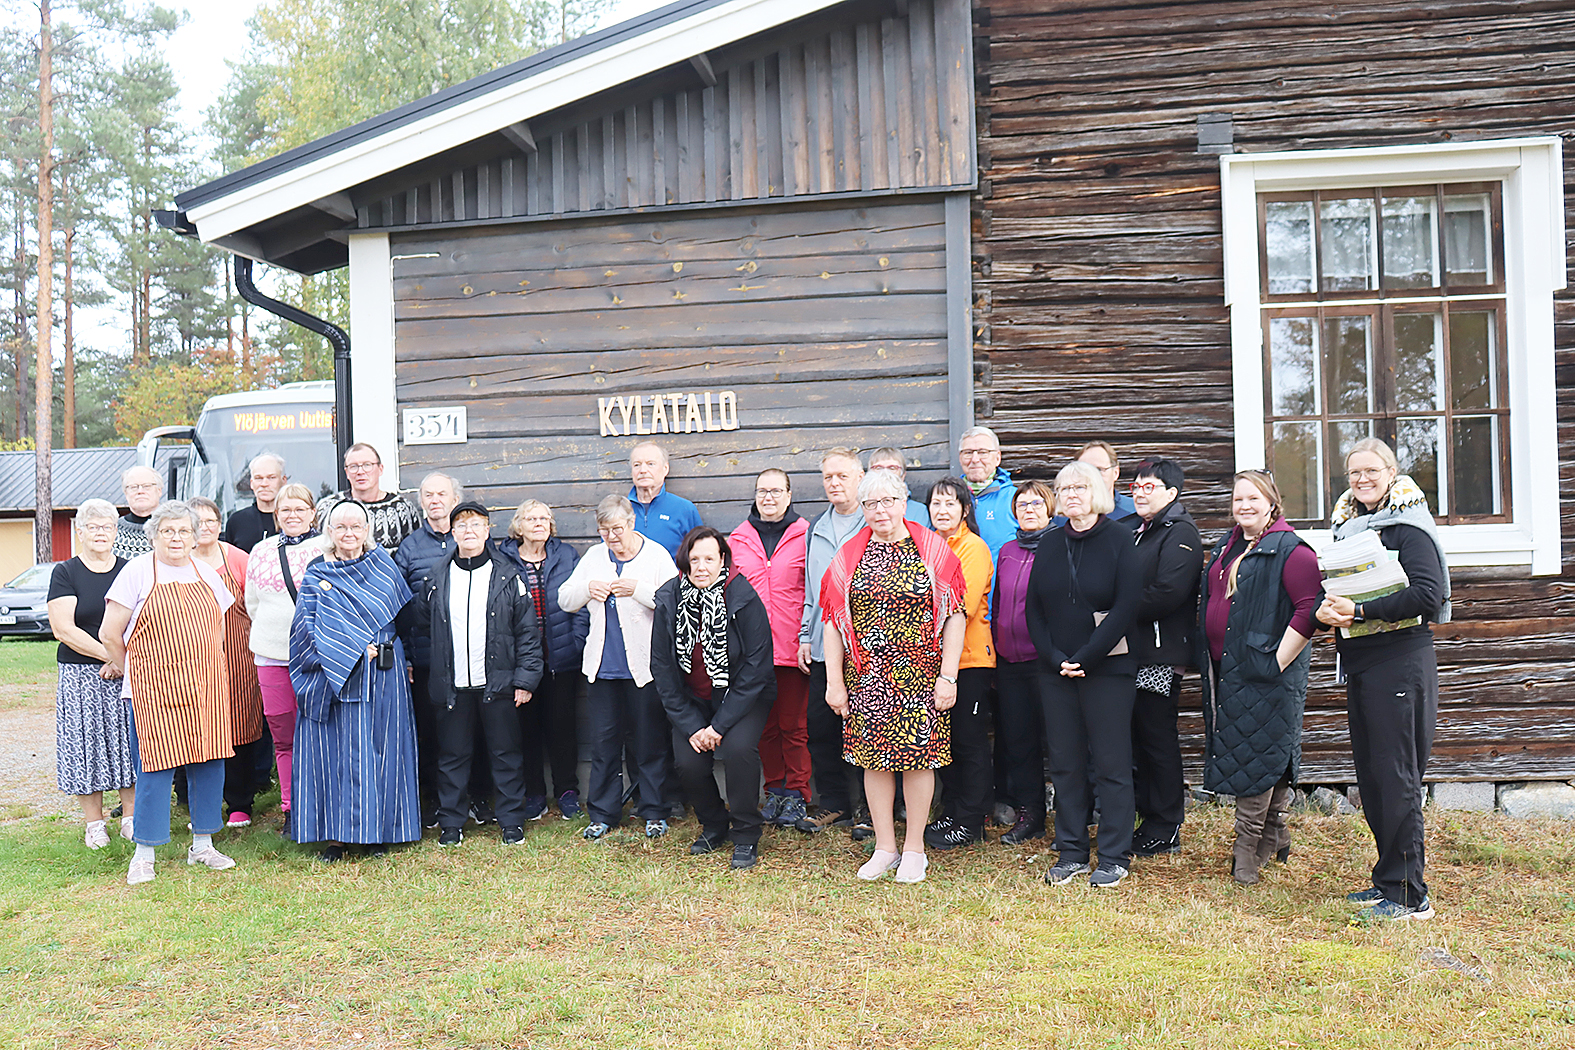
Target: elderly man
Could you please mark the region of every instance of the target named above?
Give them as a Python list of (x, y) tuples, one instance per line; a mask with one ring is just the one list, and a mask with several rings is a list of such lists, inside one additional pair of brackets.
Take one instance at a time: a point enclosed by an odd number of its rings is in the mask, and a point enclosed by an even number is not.
[(959, 441), (958, 458), (964, 476), (974, 497), (979, 535), (989, 546), (993, 562), (998, 557), (1001, 546), (1016, 536), (1017, 523), (1013, 511), (1015, 488), (1009, 473), (1000, 467), (1001, 457), (999, 440), (991, 429), (976, 425), (964, 431)]
[[(869, 471), (888, 470), (905, 483), (906, 467), (902, 453), (897, 449), (890, 447), (883, 447), (872, 452), (869, 457)], [(931, 526), (928, 510), (922, 503), (909, 496), (907, 502), (905, 515), (906, 519), (927, 528)]]
[(250, 487), (254, 500), (253, 506), (239, 509), (229, 517), (219, 539), (249, 553), (260, 539), (279, 534), (279, 528), (275, 520), (276, 499), (287, 478), (284, 460), (275, 453), (264, 452), (253, 458), (249, 465)]
[(144, 527), (150, 516), (162, 499), (164, 486), (161, 478), (152, 468), (138, 465), (127, 469), (122, 476), (123, 493), (129, 512), (119, 518), (113, 555), (128, 560), (153, 551), (152, 543)]
[(633, 484), (628, 496), (636, 514), (636, 530), (642, 535), (654, 540), (668, 551), (670, 557), (675, 556), (682, 540), (692, 529), (701, 525), (702, 521), (697, 509), (691, 501), (666, 491), (665, 484), (670, 468), (668, 457), (658, 444), (647, 442), (635, 446), (630, 453), (631, 476)]
[(407, 496), (398, 492), (385, 492), (380, 484), (385, 470), (380, 455), (372, 445), (362, 442), (351, 446), (345, 453), (344, 466), (350, 489), (325, 498), (319, 505), (319, 522), (326, 522), (336, 504), (351, 498), (367, 506), (373, 542), (391, 552), (397, 550), (403, 540), (420, 526), (421, 514)]
[(820, 602), (821, 582), (843, 544), (865, 526), (865, 520), (856, 494), (864, 473), (856, 452), (839, 446), (826, 452), (821, 458), (822, 485), (830, 507), (815, 520), (810, 530), (806, 560), (806, 581), (804, 611), (799, 630), (798, 667), (810, 676), (807, 710), (808, 745), (818, 808), (795, 825), (800, 831), (814, 833), (831, 826), (853, 826), (855, 813), (855, 768), (843, 760), (843, 720), (826, 703), (827, 676), (823, 645), (824, 630)]

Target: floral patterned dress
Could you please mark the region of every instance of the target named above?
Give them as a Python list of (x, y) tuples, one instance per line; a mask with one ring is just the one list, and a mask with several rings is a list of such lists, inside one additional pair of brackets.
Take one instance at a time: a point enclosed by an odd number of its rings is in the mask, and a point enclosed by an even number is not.
[(845, 760), (861, 768), (894, 771), (941, 768), (951, 763), (949, 714), (934, 709), (934, 688), (942, 663), (929, 575), (911, 537), (896, 543), (870, 542), (850, 581), (849, 608), (854, 632), (865, 655), (865, 666), (857, 672), (850, 658), (844, 662), (844, 677), (852, 709), (844, 724)]

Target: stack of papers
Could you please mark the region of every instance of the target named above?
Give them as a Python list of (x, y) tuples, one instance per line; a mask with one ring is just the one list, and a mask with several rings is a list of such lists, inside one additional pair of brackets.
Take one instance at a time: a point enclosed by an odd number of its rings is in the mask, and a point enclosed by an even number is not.
[[(1360, 604), (1403, 590), (1409, 585), (1408, 577), (1398, 561), (1398, 554), (1384, 547), (1376, 531), (1366, 530), (1354, 536), (1331, 544), (1319, 554), (1319, 566), (1324, 575), (1325, 593), (1340, 595)], [(1339, 630), (1344, 638), (1360, 637), (1421, 625), (1420, 616), (1399, 621), (1365, 620)]]

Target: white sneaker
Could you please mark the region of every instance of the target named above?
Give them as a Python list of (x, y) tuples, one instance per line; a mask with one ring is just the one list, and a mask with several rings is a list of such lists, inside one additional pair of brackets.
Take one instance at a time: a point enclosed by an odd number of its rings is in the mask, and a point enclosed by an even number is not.
[(84, 838), (86, 847), (91, 850), (101, 850), (109, 845), (109, 836), (107, 832), (107, 823), (104, 819), (86, 823)]
[(870, 859), (858, 869), (857, 876), (860, 880), (870, 881), (877, 880), (885, 874), (898, 866), (902, 858), (902, 854), (876, 849)]
[(127, 841), (134, 841), (133, 826), (133, 819), (131, 815), (126, 815), (121, 818), (119, 828), (120, 836)]
[(153, 881), (155, 877), (154, 861), (134, 860), (130, 863), (126, 879), (127, 885), (134, 886)]
[(211, 844), (199, 851), (192, 849), (188, 850), (187, 861), (189, 865), (203, 864), (213, 870), (225, 870), (235, 866), (235, 861), (230, 857), (222, 854)]
[(899, 883), (917, 883), (925, 880), (928, 863), (927, 854), (920, 852), (903, 852), (895, 876), (895, 881)]

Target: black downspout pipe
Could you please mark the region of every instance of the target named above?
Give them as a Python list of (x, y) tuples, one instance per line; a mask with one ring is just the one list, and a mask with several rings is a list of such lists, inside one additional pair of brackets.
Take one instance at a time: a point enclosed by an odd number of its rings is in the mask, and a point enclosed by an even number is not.
[(350, 338), (344, 330), (325, 320), (265, 295), (255, 287), (252, 277), (253, 260), (238, 254), (234, 254), (234, 277), (239, 294), (247, 302), (320, 335), (329, 341), (333, 349), (335, 395), (335, 441), (338, 461), (337, 472), (339, 491), (347, 491), (349, 487), (343, 464), (346, 451), (353, 442), (352, 416), (350, 398), (351, 371)]

